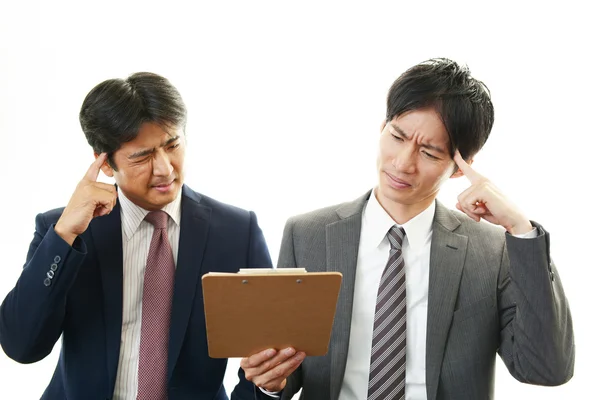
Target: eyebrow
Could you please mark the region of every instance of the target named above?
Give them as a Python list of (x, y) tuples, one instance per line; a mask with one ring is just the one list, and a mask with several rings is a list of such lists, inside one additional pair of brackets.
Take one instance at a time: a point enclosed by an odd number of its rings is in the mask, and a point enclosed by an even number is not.
[[(404, 139), (409, 140), (411, 139), (401, 128), (396, 125), (392, 123), (390, 123), (390, 125), (396, 133), (402, 137)], [(446, 154), (445, 150), (444, 150), (437, 146), (430, 144), (422, 143), (421, 146), (438, 152), (442, 154)]]
[[(142, 157), (147, 156), (153, 153), (156, 149), (157, 148), (153, 148), (151, 149), (145, 149), (134, 153), (128, 156), (128, 159), (133, 159)], [(158, 147), (165, 147), (169, 145), (179, 139), (181, 137), (179, 135), (172, 137), (163, 143)]]

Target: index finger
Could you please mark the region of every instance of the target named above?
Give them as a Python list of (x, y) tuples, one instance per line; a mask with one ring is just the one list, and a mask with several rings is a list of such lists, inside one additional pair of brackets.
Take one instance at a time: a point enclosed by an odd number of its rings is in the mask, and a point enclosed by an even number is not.
[(453, 158), (458, 167), (471, 183), (474, 183), (479, 180), (483, 178), (483, 176), (476, 172), (462, 157), (459, 151), (457, 149)]
[(95, 182), (97, 180), (101, 167), (106, 160), (107, 158), (107, 153), (101, 153), (91, 165), (86, 173), (84, 177), (84, 179)]

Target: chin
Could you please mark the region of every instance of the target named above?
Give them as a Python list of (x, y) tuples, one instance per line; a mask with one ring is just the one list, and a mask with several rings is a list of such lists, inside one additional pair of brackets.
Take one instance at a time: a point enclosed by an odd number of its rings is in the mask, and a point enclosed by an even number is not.
[(410, 199), (412, 194), (405, 191), (398, 190), (392, 187), (385, 185), (384, 189), (382, 194), (387, 198), (395, 202), (404, 204), (411, 200)]
[(175, 193), (171, 193), (160, 196), (158, 196), (154, 198), (154, 203), (158, 205), (160, 203), (161, 207), (166, 205), (170, 203), (176, 199), (177, 195), (176, 191)]

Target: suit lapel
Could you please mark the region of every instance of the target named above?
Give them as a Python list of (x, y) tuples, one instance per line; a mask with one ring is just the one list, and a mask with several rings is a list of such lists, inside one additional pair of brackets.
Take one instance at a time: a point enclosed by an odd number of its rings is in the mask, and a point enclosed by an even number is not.
[(436, 400), (437, 391), (448, 332), (451, 323), (465, 260), (468, 240), (466, 236), (457, 234), (453, 232), (460, 224), (459, 220), (446, 208), (436, 201), (436, 209), (433, 226), (430, 264), (427, 321), (426, 356), (426, 384), (428, 396), (428, 400)]
[(170, 379), (181, 349), (197, 290), (204, 252), (206, 246), (211, 214), (211, 208), (200, 204), (200, 196), (184, 185), (182, 196), (179, 251), (177, 263), (173, 295), (169, 346), (168, 377)]
[(103, 217), (95, 219), (90, 225), (90, 230), (98, 260), (98, 267), (100, 271), (103, 296), (104, 319), (105, 323), (107, 371), (111, 387), (109, 392), (113, 393), (118, 366), (121, 339), (123, 292), (123, 250), (120, 209), (118, 201), (111, 213)]
[(340, 220), (326, 226), (326, 263), (328, 271), (337, 271), (342, 273), (343, 277), (335, 315), (330, 344), (331, 365), (330, 374), (330, 399), (337, 399), (340, 393), (347, 360), (352, 314), (356, 269), (363, 209), (369, 197), (370, 192), (353, 202), (344, 205), (337, 210)]

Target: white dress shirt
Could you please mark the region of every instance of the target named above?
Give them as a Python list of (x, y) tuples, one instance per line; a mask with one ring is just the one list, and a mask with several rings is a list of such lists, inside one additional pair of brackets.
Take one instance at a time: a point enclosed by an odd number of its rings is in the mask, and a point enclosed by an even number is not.
[[(123, 308), (120, 353), (115, 389), (113, 399), (118, 400), (135, 400), (137, 395), (139, 350), (140, 342), (142, 315), (142, 303), (145, 268), (151, 240), (155, 227), (144, 219), (149, 212), (131, 202), (119, 189), (118, 196), (121, 208), (121, 218), (123, 253)], [(177, 261), (180, 231), (181, 207), (181, 189), (176, 199), (162, 209), (170, 216), (168, 220), (168, 236), (175, 262)]]
[(406, 400), (426, 399), (425, 375), (425, 364), (429, 269), (433, 219), (435, 212), (435, 202), (422, 212), (403, 225), (397, 225), (382, 207), (372, 192), (363, 213), (356, 272), (353, 308), (347, 362), (340, 398), (346, 400), (362, 400), (367, 399), (374, 318), (378, 290), (381, 277), (389, 256), (390, 244), (386, 235), (392, 226), (402, 226), (407, 233), (402, 245), (402, 254), (405, 263), (406, 283), (407, 325)]

